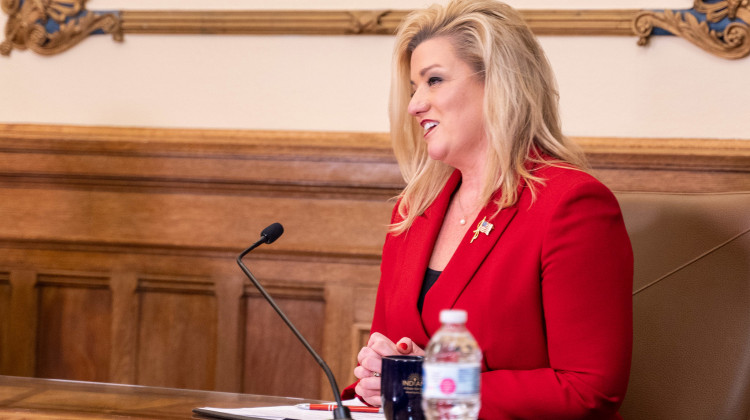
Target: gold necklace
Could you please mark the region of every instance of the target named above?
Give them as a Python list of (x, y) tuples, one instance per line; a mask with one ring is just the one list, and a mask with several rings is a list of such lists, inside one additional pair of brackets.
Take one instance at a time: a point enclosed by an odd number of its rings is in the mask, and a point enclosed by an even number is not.
[(463, 217), (459, 220), (460, 225), (465, 225), (466, 223), (466, 213), (461, 201), (459, 194), (457, 192), (456, 196), (459, 208), (459, 210)]

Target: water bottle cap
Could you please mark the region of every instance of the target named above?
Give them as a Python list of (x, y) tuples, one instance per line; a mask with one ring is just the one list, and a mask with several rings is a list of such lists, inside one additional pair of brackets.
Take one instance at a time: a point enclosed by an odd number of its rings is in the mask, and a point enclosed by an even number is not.
[(467, 312), (464, 310), (457, 310), (459, 309), (449, 310), (447, 309), (440, 312), (440, 322), (444, 324), (447, 323), (453, 324), (460, 323), (466, 323), (467, 317)]

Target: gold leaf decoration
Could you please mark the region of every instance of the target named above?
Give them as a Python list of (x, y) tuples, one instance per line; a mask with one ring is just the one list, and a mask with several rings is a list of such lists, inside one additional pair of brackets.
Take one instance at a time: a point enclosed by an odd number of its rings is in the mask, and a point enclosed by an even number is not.
[(740, 19), (750, 24), (750, 0), (726, 0), (714, 3), (707, 3), (701, 0), (696, 0), (693, 8), (698, 12), (706, 15), (707, 20), (710, 22), (718, 22), (726, 18), (732, 19), (733, 20)]
[[(750, 55), (750, 27), (747, 22), (750, 22), (750, 0), (725, 0), (713, 3), (707, 3), (702, 0), (695, 0), (693, 11), (706, 15), (706, 21), (701, 21), (695, 16), (688, 12), (666, 10), (662, 12), (644, 11), (638, 14), (633, 22), (633, 30), (639, 38), (638, 45), (646, 45), (653, 34), (653, 30), (658, 27), (687, 40), (706, 51), (723, 58), (732, 59), (739, 59)], [(708, 24), (719, 22), (726, 18), (732, 21), (721, 31), (713, 30)]]
[[(122, 41), (123, 37), (119, 16), (112, 14), (102, 14), (88, 13), (85, 8), (85, 0), (28, 0), (24, 1), (16, 0), (2, 0), (2, 10), (9, 15), (5, 30), (5, 39), (0, 46), (0, 55), (8, 56), (14, 48), (21, 50), (29, 49), (41, 55), (53, 55), (67, 50), (76, 45), (92, 33), (98, 31), (111, 34), (116, 41)], [(51, 18), (60, 26), (57, 31), (49, 32), (45, 25)]]
[[(49, 55), (60, 53), (79, 43), (93, 32), (111, 33), (116, 41), (122, 41), (124, 34), (185, 34), (308, 35), (392, 35), (409, 11), (358, 10), (326, 11), (312, 10), (270, 11), (236, 10), (232, 11), (122, 10), (113, 14), (86, 10), (86, 0), (0, 0), (4, 12), (9, 15), (5, 30), (5, 39), (0, 45), (0, 54), (8, 56), (14, 48), (19, 50), (30, 49), (40, 54)], [(743, 58), (750, 54), (750, 0), (694, 0), (694, 8), (688, 11), (592, 10), (519, 10), (537, 35), (552, 35), (639, 36), (638, 45), (646, 45), (657, 27), (686, 39), (703, 49), (718, 56), (731, 59)], [(59, 26), (59, 30), (48, 31), (45, 24), (51, 19)], [(726, 18), (729, 24), (718, 29), (716, 24), (721, 25)], [(696, 18), (695, 13), (705, 15), (705, 20)]]
[(351, 33), (356, 34), (385, 34), (391, 32), (392, 29), (383, 25), (381, 21), (382, 18), (392, 12), (389, 11), (350, 11), (352, 22)]

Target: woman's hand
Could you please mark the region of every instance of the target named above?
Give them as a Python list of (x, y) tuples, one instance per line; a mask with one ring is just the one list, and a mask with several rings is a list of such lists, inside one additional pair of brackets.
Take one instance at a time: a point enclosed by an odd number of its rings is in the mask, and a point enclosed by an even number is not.
[(359, 365), (355, 368), (354, 373), (359, 380), (355, 388), (355, 392), (364, 399), (364, 401), (373, 406), (378, 406), (382, 405), (380, 381), (380, 375), (382, 371), (382, 358), (385, 356), (401, 354), (402, 355), (416, 355), (423, 356), (425, 352), (410, 339), (405, 337), (395, 343), (380, 333), (373, 333), (370, 338), (367, 346), (362, 348), (358, 355), (358, 359)]
[(417, 345), (408, 337), (403, 337), (396, 345), (396, 346), (400, 354), (406, 355), (425, 356), (425, 351)]

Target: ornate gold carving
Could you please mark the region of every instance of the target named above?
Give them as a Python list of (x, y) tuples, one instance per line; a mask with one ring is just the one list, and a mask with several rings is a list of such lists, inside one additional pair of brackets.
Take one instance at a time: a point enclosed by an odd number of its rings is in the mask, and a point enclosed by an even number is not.
[[(707, 3), (702, 0), (695, 0), (694, 7), (695, 11), (706, 15), (706, 21), (700, 21), (693, 14), (686, 12), (666, 10), (662, 12), (646, 11), (639, 13), (633, 22), (633, 30), (639, 37), (638, 45), (647, 45), (655, 27), (664, 29), (675, 35), (682, 37), (701, 48), (717, 56), (730, 59), (744, 58), (750, 54), (750, 27), (747, 22), (750, 22), (750, 0), (725, 0), (714, 3)], [(726, 18), (733, 20), (721, 32), (711, 29), (708, 23), (716, 23)], [(736, 21), (739, 17), (745, 22)]]
[(386, 34), (393, 31), (392, 29), (385, 26), (381, 23), (382, 18), (392, 12), (389, 11), (353, 11), (348, 13), (350, 13), (352, 17), (352, 33), (359, 34), (367, 33), (368, 34)]
[(694, 6), (695, 10), (706, 15), (708, 22), (718, 22), (727, 17), (730, 19), (734, 20), (739, 18), (747, 23), (750, 23), (750, 1), (746, 0), (726, 0), (715, 3), (707, 3), (701, 0), (696, 0)]
[(251, 34), (272, 35), (289, 34), (314, 35), (388, 34), (393, 33), (406, 12), (385, 10), (381, 11), (364, 10), (360, 11), (124, 11), (120, 12), (123, 32), (131, 34)]
[[(5, 39), (0, 46), (0, 54), (8, 56), (13, 48), (21, 50), (28, 49), (43, 55), (53, 55), (67, 50), (80, 42), (93, 32), (100, 31), (112, 34), (116, 41), (122, 41), (122, 33), (118, 16), (111, 14), (98, 14), (86, 11), (85, 6), (86, 0), (28, 0), (24, 1), (16, 0), (2, 0), (2, 10), (9, 15), (5, 30)], [(52, 18), (59, 26), (59, 30), (50, 33), (44, 25)]]
[[(0, 46), (0, 54), (9, 56), (11, 49), (31, 49), (39, 54), (52, 55), (66, 50), (97, 30), (112, 34), (115, 40), (121, 41), (124, 33), (137, 34), (296, 34), (310, 35), (392, 34), (409, 11), (367, 10), (343, 11), (122, 11), (117, 14), (100, 14), (86, 11), (85, 0), (0, 0), (4, 11), (10, 16), (5, 29), (6, 39)], [(702, 23), (691, 13), (667, 10), (663, 12), (628, 10), (524, 10), (520, 11), (536, 35), (639, 35), (639, 45), (646, 45), (656, 26), (687, 39), (705, 50), (722, 57), (735, 59), (747, 56), (750, 52), (750, 0), (725, 0), (709, 3), (704, 0), (694, 0), (694, 11), (706, 15), (707, 21)], [(713, 31), (707, 22), (714, 23), (726, 18), (745, 20), (732, 22), (721, 32)], [(60, 30), (52, 33), (46, 30), (44, 24), (49, 18), (60, 24)]]
[[(374, 11), (370, 10), (348, 11), (125, 11), (121, 12), (123, 33), (153, 34), (313, 34), (317, 35), (380, 34), (393, 34), (402, 20), (411, 11)], [(633, 35), (631, 24), (638, 11), (634, 10), (520, 10), (534, 32), (540, 35)]]
[[(266, 34), (339, 35), (361, 34), (366, 35), (393, 34), (400, 23), (410, 11), (366, 10), (336, 11), (126, 11), (112, 17), (114, 28), (105, 31), (113, 34), (116, 40), (121, 40), (124, 33), (133, 34)], [(20, 49), (28, 47), (40, 53), (53, 54), (71, 47), (75, 43), (67, 43), (65, 48), (50, 50), (46, 32), (36, 22), (46, 15), (61, 20), (75, 12), (85, 11), (84, 0), (28, 0), (21, 5), (20, 0), (2, 0), (4, 9), (11, 17), (6, 28), (6, 40), (2, 46), (5, 55), (9, 54), (13, 47)], [(631, 24), (638, 10), (520, 10), (534, 32), (539, 35), (633, 35)], [(29, 34), (36, 26), (41, 38), (35, 43), (31, 43)], [(51, 2), (49, 6), (41, 5), (42, 1)], [(82, 34), (77, 42), (87, 35)], [(46, 47), (37, 47), (40, 43)]]
[(631, 25), (632, 21), (637, 14), (637, 10), (616, 10), (520, 10), (520, 12), (532, 30), (537, 35), (562, 35), (615, 36), (633, 36)]

